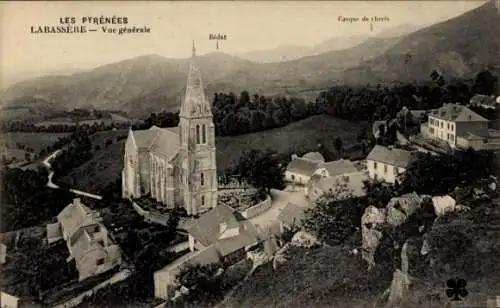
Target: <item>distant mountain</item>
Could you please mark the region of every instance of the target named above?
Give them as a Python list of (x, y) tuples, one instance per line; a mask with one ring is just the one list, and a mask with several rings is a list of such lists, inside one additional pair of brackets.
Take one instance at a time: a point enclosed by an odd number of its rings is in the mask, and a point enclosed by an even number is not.
[(347, 37), (333, 37), (313, 46), (307, 46), (295, 45), (281, 46), (267, 50), (262, 50), (236, 54), (237, 57), (259, 63), (265, 63), (286, 61), (293, 60), (308, 56), (313, 56), (332, 51), (349, 49), (358, 45), (374, 37), (381, 38), (399, 37), (418, 30), (418, 26), (411, 24), (404, 24), (389, 29), (374, 35), (364, 34), (354, 35)]
[(412, 33), (390, 48), (383, 54), (371, 60), (365, 61), (358, 67), (349, 69), (341, 75), (344, 83), (372, 83), (392, 81), (406, 81), (429, 80), (429, 76), (433, 70), (437, 70), (447, 78), (472, 78), (478, 71), (488, 67), (497, 67), (500, 63), (500, 38), (498, 34), (500, 27), (500, 13), (493, 0), (477, 8), (459, 16)]
[(305, 46), (295, 45), (281, 46), (268, 50), (262, 50), (236, 54), (237, 57), (259, 63), (265, 63), (285, 61), (293, 60), (308, 56), (313, 56), (330, 51), (346, 49), (356, 46), (366, 40), (370, 36), (364, 35), (355, 35), (355, 36), (335, 38), (331, 38), (320, 43), (320, 44), (313, 46)]
[[(47, 76), (20, 82), (0, 92), (0, 96), (11, 108), (13, 103), (19, 108), (30, 101), (30, 97), (37, 97), (44, 101), (44, 110), (66, 108), (66, 109), (92, 107), (98, 109), (125, 111), (135, 118), (144, 117), (153, 112), (178, 110), (184, 93), (187, 75), (188, 59), (170, 59), (155, 55), (147, 55), (98, 67), (92, 70), (76, 73), (69, 76)], [(370, 38), (358, 46), (343, 50), (326, 52), (319, 55), (300, 58), (296, 60), (272, 63), (256, 63), (219, 52), (215, 52), (200, 56), (197, 60), (201, 68), (207, 93), (210, 97), (215, 92), (233, 92), (238, 93), (243, 90), (261, 94), (291, 92), (321, 85), (326, 86), (337, 82), (341, 72), (347, 68), (358, 66), (361, 61), (380, 55), (400, 39), (394, 38)]]

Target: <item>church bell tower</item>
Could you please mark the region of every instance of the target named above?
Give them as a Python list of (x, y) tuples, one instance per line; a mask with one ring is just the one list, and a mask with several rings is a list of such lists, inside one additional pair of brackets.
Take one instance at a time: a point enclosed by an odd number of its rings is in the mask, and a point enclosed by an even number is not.
[(205, 95), (200, 70), (196, 62), (196, 49), (193, 41), (192, 56), (190, 60), (186, 91), (179, 115), (180, 119), (179, 126), (180, 130), (181, 156), (181, 176), (184, 198), (184, 207), (186, 208), (188, 215), (196, 215), (216, 206), (217, 204), (217, 185), (215, 139), (215, 130), (213, 121), (213, 117), (210, 104)]

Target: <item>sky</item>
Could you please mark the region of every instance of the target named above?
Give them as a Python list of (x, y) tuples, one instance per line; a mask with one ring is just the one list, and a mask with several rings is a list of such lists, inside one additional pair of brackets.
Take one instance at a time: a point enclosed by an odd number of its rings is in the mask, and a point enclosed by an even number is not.
[[(142, 55), (155, 54), (171, 58), (190, 57), (192, 40), (196, 41), (198, 55), (215, 51), (216, 42), (208, 39), (210, 33), (227, 34), (227, 40), (221, 43), (222, 52), (235, 53), (269, 49), (285, 45), (314, 45), (333, 37), (344, 37), (356, 34), (370, 33), (369, 23), (357, 22), (339, 22), (339, 17), (387, 17), (389, 21), (374, 23), (372, 34), (405, 24), (412, 24), (418, 26), (428, 25), (454, 17), (483, 4), (484, 1), (326, 1), (319, 2), (307, 1), (264, 1), (260, 2), (224, 1), (183, 2), (165, 1), (135, 2), (131, 1), (117, 2), (25, 2), (0, 2), (0, 28), (2, 41), (0, 48), (0, 71), (4, 80), (17, 73), (37, 71), (47, 71), (81, 68), (85, 69)], [(31, 26), (61, 26), (60, 17), (76, 17), (76, 26), (82, 25), (82, 17), (128, 17), (128, 25), (86, 25), (99, 31), (82, 34), (30, 34)], [(120, 35), (103, 33), (101, 26), (116, 27), (149, 27), (152, 32)]]

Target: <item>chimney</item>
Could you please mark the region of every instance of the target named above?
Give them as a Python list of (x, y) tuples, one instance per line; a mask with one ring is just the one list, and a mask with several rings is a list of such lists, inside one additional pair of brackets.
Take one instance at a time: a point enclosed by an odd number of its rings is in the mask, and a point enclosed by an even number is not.
[(80, 206), (81, 204), (80, 198), (74, 198), (73, 203), (75, 206)]
[(299, 157), (295, 154), (292, 154), (291, 157), (292, 161), (293, 160), (297, 158)]

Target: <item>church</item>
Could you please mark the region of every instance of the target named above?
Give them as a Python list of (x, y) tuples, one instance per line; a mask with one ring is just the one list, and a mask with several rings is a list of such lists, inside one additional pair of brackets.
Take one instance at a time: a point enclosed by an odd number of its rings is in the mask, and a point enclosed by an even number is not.
[(161, 203), (167, 208), (184, 207), (188, 215), (197, 215), (210, 209), (217, 205), (217, 186), (215, 132), (212, 113), (210, 104), (205, 95), (200, 70), (196, 62), (196, 50), (193, 42), (192, 57), (190, 61), (185, 97), (179, 113), (180, 121), (178, 127), (170, 128), (161, 128), (154, 126), (147, 130), (129, 130), (125, 146), (124, 165), (122, 172), (122, 193), (124, 198), (138, 198), (142, 196), (149, 196)]

